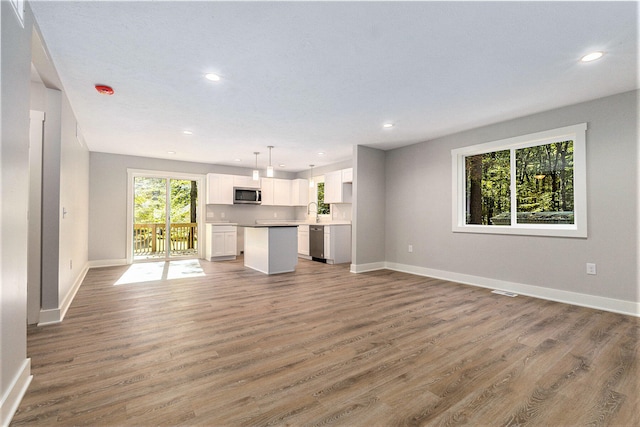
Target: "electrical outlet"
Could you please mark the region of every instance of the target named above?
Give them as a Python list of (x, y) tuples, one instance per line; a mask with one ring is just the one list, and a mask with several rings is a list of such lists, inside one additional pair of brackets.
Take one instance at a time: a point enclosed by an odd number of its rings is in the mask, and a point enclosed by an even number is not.
[(413, 252), (413, 247), (412, 245), (408, 245), (408, 252), (411, 253)]
[(225, 213), (223, 212), (221, 212), (221, 218), (224, 219), (225, 217)]
[(277, 218), (278, 216), (277, 212), (274, 212), (274, 218)]
[(70, 260), (69, 264), (69, 268), (72, 269), (73, 269), (72, 260)]
[(596, 264), (594, 263), (587, 263), (586, 266), (586, 273), (589, 275), (596, 275), (597, 273), (596, 268)]

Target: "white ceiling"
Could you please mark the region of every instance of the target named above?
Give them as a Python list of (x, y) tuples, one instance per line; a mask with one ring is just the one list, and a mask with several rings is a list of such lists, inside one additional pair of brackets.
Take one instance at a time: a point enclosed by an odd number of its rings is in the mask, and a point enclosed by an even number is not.
[[(268, 164), (267, 145), (273, 145), (273, 164), (284, 171), (293, 172), (350, 159), (355, 143), (387, 150), (455, 132), (638, 88), (638, 2), (272, 2), (156, 1), (150, 2), (34, 1), (31, 6), (54, 65), (75, 112), (89, 148), (94, 151), (249, 167), (255, 164), (254, 151), (259, 151), (260, 168)], [(601, 60), (586, 64), (578, 62), (581, 56), (595, 49), (607, 52)], [(113, 86), (114, 96), (99, 95), (93, 86), (97, 84)], [(223, 79), (215, 84), (203, 78), (206, 72), (218, 73)], [(384, 122), (394, 122), (394, 128), (382, 129)]]

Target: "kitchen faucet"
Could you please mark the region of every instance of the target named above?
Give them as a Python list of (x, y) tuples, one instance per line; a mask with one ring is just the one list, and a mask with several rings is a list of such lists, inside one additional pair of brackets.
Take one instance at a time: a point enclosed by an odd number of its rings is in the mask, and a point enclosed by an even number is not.
[(315, 202), (311, 202), (308, 204), (307, 215), (310, 215), (311, 211), (310, 210), (311, 204), (313, 204), (316, 206), (315, 215), (316, 213), (315, 222), (317, 223), (319, 222), (318, 207), (317, 203)]

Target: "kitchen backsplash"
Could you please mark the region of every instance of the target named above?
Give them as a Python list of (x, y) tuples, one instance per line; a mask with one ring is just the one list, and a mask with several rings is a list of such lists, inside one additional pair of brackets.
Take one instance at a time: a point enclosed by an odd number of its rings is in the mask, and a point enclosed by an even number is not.
[[(257, 205), (206, 205), (206, 222), (232, 222), (240, 224), (254, 224), (256, 220), (307, 220), (307, 207), (301, 207), (263, 206)], [(331, 212), (332, 210), (331, 219), (334, 221), (351, 221), (352, 217), (352, 204), (331, 204)]]

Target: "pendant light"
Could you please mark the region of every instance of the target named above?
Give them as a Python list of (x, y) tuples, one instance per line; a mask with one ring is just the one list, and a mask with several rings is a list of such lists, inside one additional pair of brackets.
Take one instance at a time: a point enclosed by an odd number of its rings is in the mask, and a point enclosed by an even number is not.
[(310, 165), (309, 165), (311, 169), (310, 170), (309, 187), (312, 188), (316, 185), (315, 184), (313, 178), (313, 169), (314, 165), (312, 164)]
[(268, 146), (269, 152), (269, 164), (267, 168), (267, 177), (273, 177), (274, 175), (274, 169), (271, 163), (271, 152), (272, 148), (275, 148), (272, 146)]
[(258, 181), (260, 178), (258, 167), (257, 165), (259, 152), (254, 152), (255, 158), (256, 156), (255, 168), (252, 173), (252, 178), (254, 181)]

